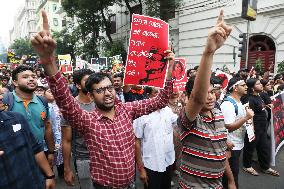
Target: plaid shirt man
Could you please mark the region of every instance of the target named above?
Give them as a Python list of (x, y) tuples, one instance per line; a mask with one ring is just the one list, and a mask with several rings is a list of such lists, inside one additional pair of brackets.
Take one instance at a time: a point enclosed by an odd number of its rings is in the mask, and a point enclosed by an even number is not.
[(84, 138), (90, 154), (90, 168), (92, 180), (99, 184), (112, 187), (113, 188), (124, 188), (130, 185), (134, 178), (135, 161), (134, 160), (135, 140), (132, 123), (133, 120), (143, 115), (148, 114), (164, 107), (167, 105), (169, 97), (172, 91), (172, 82), (167, 80), (165, 89), (161, 91), (157, 97), (150, 99), (125, 103), (115, 103), (115, 116), (113, 120), (105, 117), (97, 110), (90, 112), (81, 109), (76, 101), (71, 95), (64, 79), (59, 72), (56, 75), (48, 78), (49, 85), (65, 119), (69, 122), (71, 126), (78, 130), (82, 134)]

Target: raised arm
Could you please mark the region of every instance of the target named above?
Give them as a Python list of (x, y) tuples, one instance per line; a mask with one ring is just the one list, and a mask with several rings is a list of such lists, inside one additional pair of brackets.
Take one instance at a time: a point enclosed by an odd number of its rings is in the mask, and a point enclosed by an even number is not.
[(206, 101), (208, 91), (210, 83), (211, 69), (212, 68), (213, 56), (216, 50), (220, 48), (228, 37), (232, 29), (224, 22), (223, 14), (223, 10), (221, 10), (216, 23), (215, 27), (210, 30), (208, 36), (207, 40), (200, 63), (192, 91), (187, 104), (185, 108), (186, 114), (189, 120), (193, 121), (199, 113), (204, 105)]
[(84, 116), (88, 116), (88, 114), (80, 108), (78, 104), (72, 96), (67, 86), (66, 79), (61, 76), (57, 67), (56, 62), (54, 55), (55, 54), (56, 42), (52, 38), (50, 34), (48, 20), (46, 13), (42, 10), (43, 26), (43, 30), (36, 34), (31, 40), (32, 45), (34, 49), (40, 57), (40, 62), (44, 69), (45, 73), (48, 77), (48, 82), (53, 95), (55, 98), (56, 102), (60, 109), (62, 113), (64, 118), (71, 124), (69, 125), (76, 127), (80, 132), (84, 132), (84, 128), (86, 128), (86, 124), (83, 122)]

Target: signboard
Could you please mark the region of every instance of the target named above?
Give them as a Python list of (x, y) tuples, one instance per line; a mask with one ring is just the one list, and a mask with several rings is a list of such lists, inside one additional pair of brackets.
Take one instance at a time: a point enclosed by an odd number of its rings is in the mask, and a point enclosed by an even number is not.
[(175, 62), (173, 68), (172, 77), (174, 78), (174, 82), (173, 89), (174, 92), (185, 91), (186, 81), (187, 83), (186, 70), (186, 62), (185, 58), (175, 58)]
[(58, 55), (59, 65), (71, 65), (71, 55), (69, 54), (65, 54), (67, 55)]
[(243, 0), (242, 3), (242, 18), (246, 19), (247, 20), (253, 21), (256, 20), (257, 12), (257, 0)]
[(156, 87), (163, 88), (165, 82), (166, 74), (168, 63), (165, 58), (166, 54), (163, 52), (168, 49), (169, 29), (169, 24), (159, 19), (154, 18), (141, 15), (133, 14), (131, 26), (130, 36), (127, 59), (126, 66), (125, 70), (124, 85), (128, 84), (143, 85)]
[(271, 133), (272, 153), (272, 165), (275, 165), (275, 157), (278, 152), (280, 149), (284, 144), (284, 100), (284, 91), (274, 96), (273, 97), (272, 105), (273, 103), (271, 123), (273, 125)]

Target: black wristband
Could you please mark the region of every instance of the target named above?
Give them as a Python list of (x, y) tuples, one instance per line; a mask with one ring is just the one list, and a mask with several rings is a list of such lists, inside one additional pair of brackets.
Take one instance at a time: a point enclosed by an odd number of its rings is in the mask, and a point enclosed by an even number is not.
[(50, 176), (46, 176), (45, 174), (45, 179), (54, 179), (55, 177), (54, 173), (53, 175)]

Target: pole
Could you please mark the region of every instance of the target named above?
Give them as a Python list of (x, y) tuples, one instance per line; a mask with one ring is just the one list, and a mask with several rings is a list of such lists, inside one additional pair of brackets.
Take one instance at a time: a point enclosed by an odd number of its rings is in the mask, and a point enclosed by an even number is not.
[(233, 49), (233, 54), (234, 66), (235, 68), (236, 62), (236, 50), (235, 52), (236, 46), (234, 46)]
[(248, 60), (249, 46), (249, 38), (250, 34), (249, 36), (250, 21), (248, 19), (247, 26), (247, 34), (246, 39), (247, 37), (246, 51), (246, 57), (245, 68), (248, 68)]

